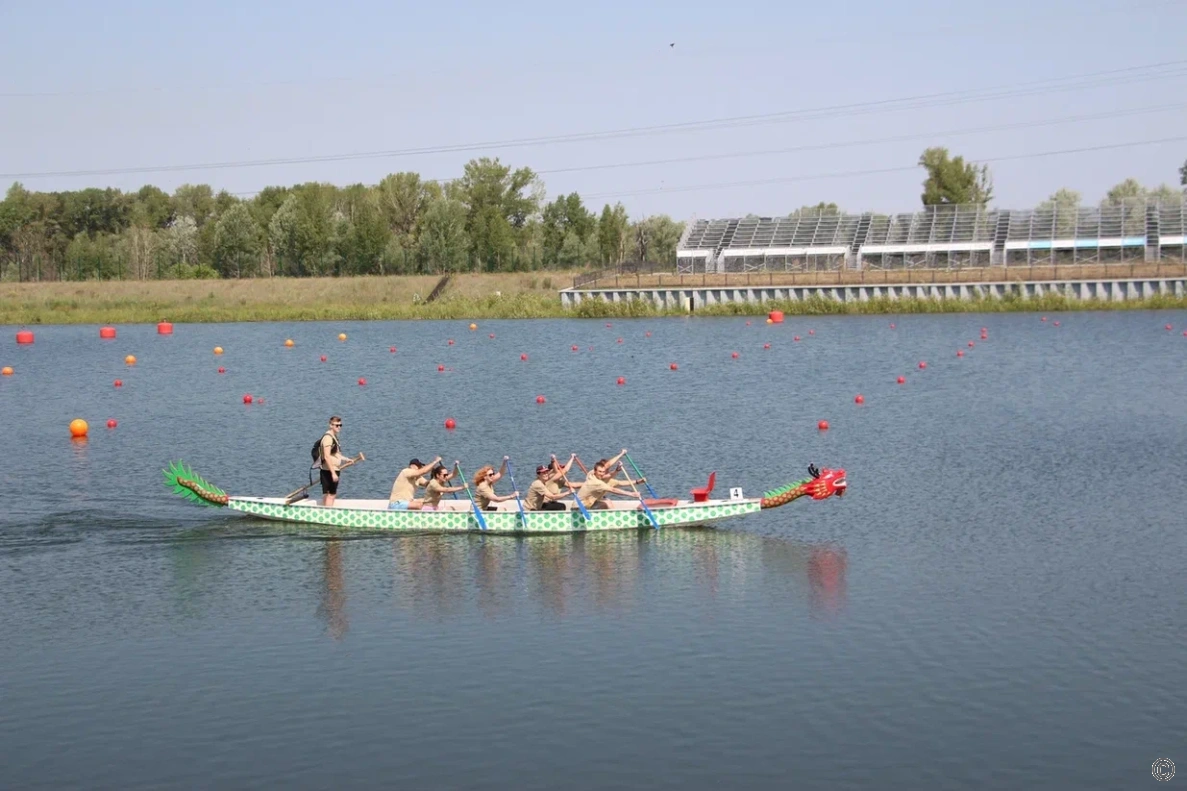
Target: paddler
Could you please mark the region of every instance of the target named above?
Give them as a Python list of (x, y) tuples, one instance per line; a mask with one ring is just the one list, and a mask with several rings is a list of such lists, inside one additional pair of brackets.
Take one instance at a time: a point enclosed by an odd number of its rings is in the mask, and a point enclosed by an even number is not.
[(474, 499), (480, 510), (495, 511), (493, 504), (518, 498), (520, 492), (514, 492), (510, 495), (504, 496), (497, 495), (494, 491), (493, 484), (506, 472), (508, 457), (504, 457), (503, 461), (498, 471), (491, 465), (485, 465), (476, 472), (473, 481), (475, 489)]
[(332, 507), (335, 502), (339, 479), (339, 471), (345, 460), (341, 454), (338, 436), (342, 426), (342, 419), (338, 416), (332, 416), (329, 420), (329, 428), (323, 435), (320, 442), (319, 464), (321, 489), (323, 494), (323, 506)]
[(443, 494), (463, 491), (466, 486), (457, 486), (451, 487), (446, 484), (456, 474), (439, 463), (432, 470), (428, 481), (425, 487), (425, 494), (421, 507), (422, 511), (436, 510)]
[(420, 510), (423, 505), (424, 501), (415, 497), (418, 481), (420, 477), (432, 471), (442, 461), (439, 455), (427, 465), (423, 465), (418, 458), (413, 458), (406, 467), (397, 474), (390, 492), (388, 506), (389, 510)]
[(566, 505), (558, 500), (570, 495), (572, 490), (562, 492), (558, 482), (562, 477), (566, 470), (558, 465), (554, 455), (552, 465), (539, 465), (536, 469), (536, 479), (530, 484), (523, 502), (525, 510), (536, 511), (560, 511), (567, 510)]
[(621, 481), (614, 479), (613, 464), (622, 454), (614, 459), (601, 459), (595, 465), (592, 471), (578, 489), (577, 496), (587, 508), (598, 508), (603, 509), (611, 507), (604, 499), (607, 494), (612, 494), (633, 499), (639, 496), (634, 492), (625, 490), (617, 487), (638, 485), (646, 482), (645, 478)]

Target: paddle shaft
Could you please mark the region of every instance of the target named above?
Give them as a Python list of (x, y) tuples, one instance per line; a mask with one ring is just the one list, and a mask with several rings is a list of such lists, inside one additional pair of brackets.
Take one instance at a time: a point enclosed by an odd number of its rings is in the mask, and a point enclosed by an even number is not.
[[(312, 482), (288, 494), (285, 498), (286, 502), (296, 497), (319, 483), (317, 482)], [(341, 465), (337, 470), (340, 471), (360, 462), (365, 461), (365, 457), (363, 453), (359, 453), (357, 457), (348, 460)]]
[[(659, 525), (657, 520), (652, 513), (646, 504), (634, 483), (633, 479), (628, 479), (631, 486), (639, 500), (641, 508), (646, 514), (654, 529), (659, 529)], [(589, 472), (579, 458), (575, 457), (576, 461), (586, 475), (589, 476)]]
[(521, 517), (523, 519), (525, 527), (527, 526), (527, 516), (522, 502), (519, 495), (518, 488), (515, 482), (513, 474), (512, 466), (509, 459), (505, 459), (510, 480), (512, 484)]
[(652, 498), (655, 499), (659, 499), (658, 496), (650, 484), (637, 466), (628, 454), (624, 454), (626, 459), (636, 474), (638, 478), (644, 479), (644, 483)]
[(558, 460), (554, 456), (553, 460), (556, 467), (557, 471), (561, 471), (561, 477), (565, 484), (571, 491), (579, 510), (586, 521), (591, 521), (592, 517), (586, 507), (582, 502), (577, 491), (568, 480), (567, 475), (563, 472)]
[(473, 509), (480, 527), (483, 531), (487, 530), (487, 524), (476, 502), (473, 497), (464, 474), (460, 469), (460, 463), (455, 460), (455, 466), (463, 482), (467, 496), (470, 500)]

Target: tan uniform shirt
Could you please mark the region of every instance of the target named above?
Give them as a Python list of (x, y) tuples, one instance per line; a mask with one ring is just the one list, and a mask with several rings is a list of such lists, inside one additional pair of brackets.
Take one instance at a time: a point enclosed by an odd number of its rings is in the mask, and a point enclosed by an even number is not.
[(415, 481), (416, 479), (415, 468), (409, 467), (400, 471), (393, 484), (389, 497), (389, 501), (393, 502), (404, 501), (411, 501), (415, 496)]
[(605, 482), (600, 479), (592, 476), (579, 486), (578, 496), (581, 501), (587, 508), (591, 508), (603, 499), (613, 486), (613, 482)]
[(484, 481), (475, 488), (474, 499), (480, 509), (485, 510), (490, 504), (492, 499), (495, 495), (492, 485), (488, 482)]
[(426, 492), (424, 498), (424, 504), (436, 507), (440, 501), (444, 492), (445, 486), (435, 479), (428, 482), (426, 488)]

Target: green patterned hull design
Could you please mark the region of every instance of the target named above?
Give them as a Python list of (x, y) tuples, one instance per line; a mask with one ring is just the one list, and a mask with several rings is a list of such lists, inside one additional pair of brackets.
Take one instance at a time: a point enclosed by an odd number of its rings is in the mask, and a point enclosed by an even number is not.
[[(482, 532), (473, 511), (394, 511), (371, 508), (327, 507), (308, 504), (285, 505), (280, 498), (229, 497), (227, 508), (265, 519), (335, 527), (406, 532)], [(516, 511), (483, 511), (487, 525), (486, 534), (538, 534), (592, 532), (619, 530), (654, 529), (644, 512), (638, 509), (614, 508), (591, 510), (591, 521), (586, 521), (578, 510), (527, 512), (526, 520)], [(650, 509), (661, 527), (705, 525), (725, 518), (760, 512), (759, 498), (732, 501), (713, 501)]]

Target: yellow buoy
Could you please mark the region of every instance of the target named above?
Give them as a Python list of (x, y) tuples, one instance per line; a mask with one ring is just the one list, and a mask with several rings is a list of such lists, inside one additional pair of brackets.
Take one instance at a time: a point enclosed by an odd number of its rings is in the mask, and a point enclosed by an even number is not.
[(468, 328), (472, 331), (473, 331), (477, 329), (477, 325), (475, 323), (471, 323)]
[(344, 341), (347, 339), (347, 335), (345, 333), (341, 333), (337, 336), (339, 341)]
[(72, 436), (76, 438), (83, 437), (87, 435), (89, 427), (86, 421), (82, 419), (74, 419), (69, 425), (69, 429)]
[(286, 339), (285, 343), (283, 344), (287, 347), (293, 347), (295, 342), (291, 339)]
[(224, 349), (220, 346), (216, 346), (213, 351), (215, 355), (219, 355), (223, 354)]
[(125, 356), (125, 363), (128, 365), (133, 365), (137, 363), (136, 357), (132, 355)]
[(769, 318), (765, 320), (767, 324), (774, 324), (773, 319)]
[(2, 369), (0, 369), (0, 375), (7, 376), (12, 376), (14, 373), (13, 367), (6, 366)]

